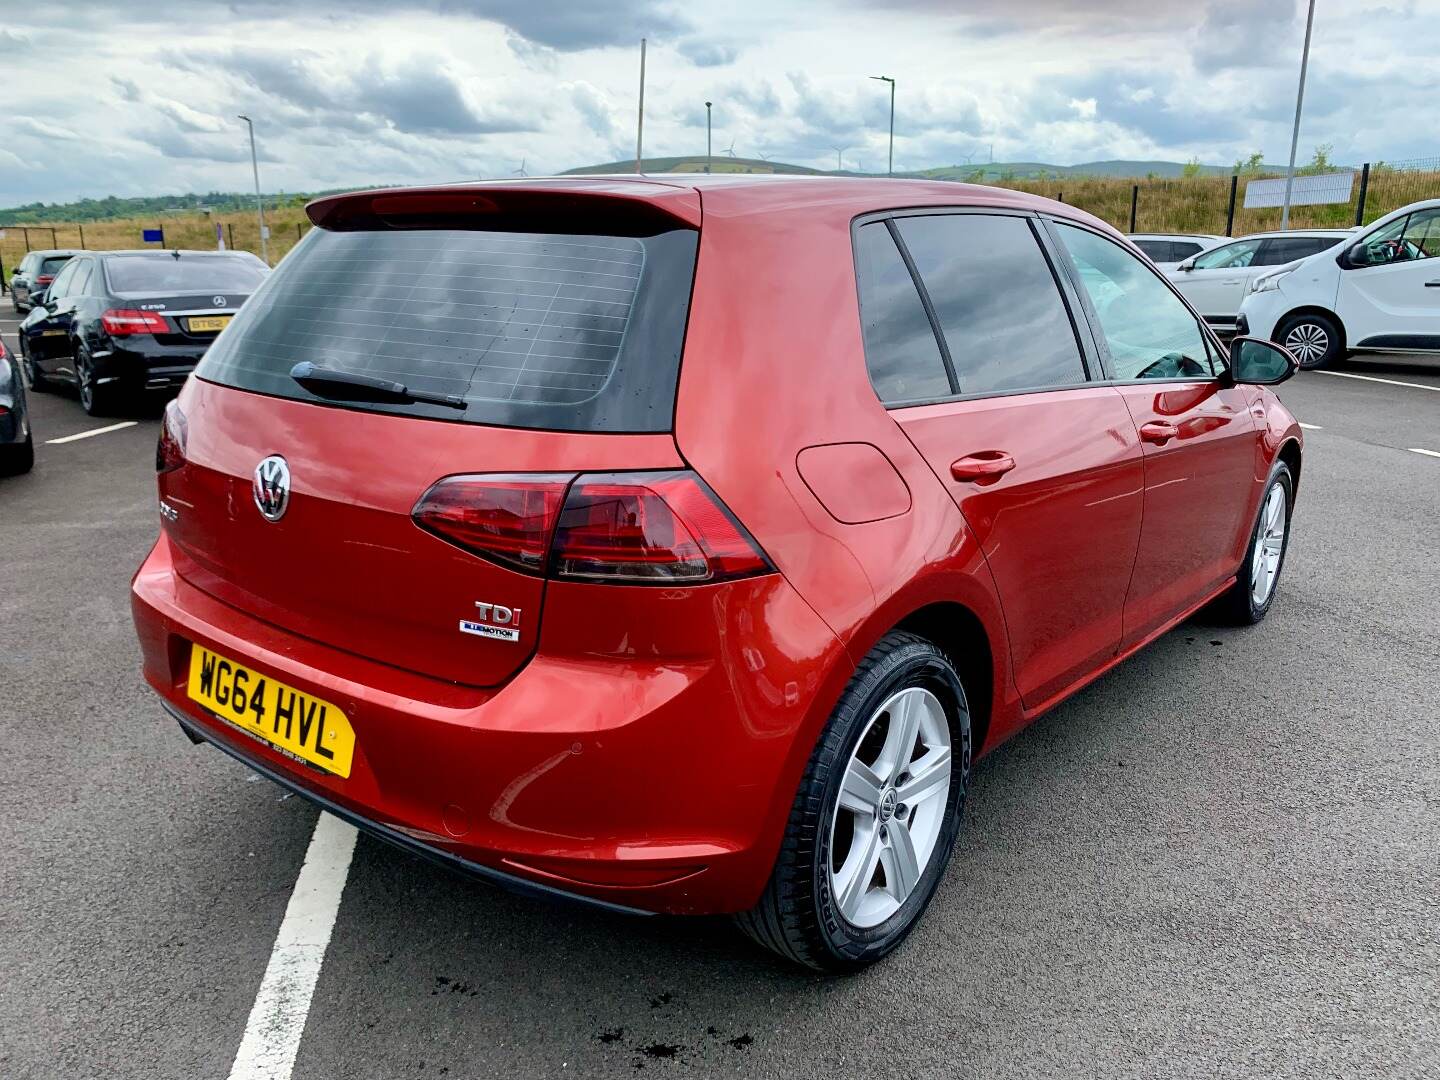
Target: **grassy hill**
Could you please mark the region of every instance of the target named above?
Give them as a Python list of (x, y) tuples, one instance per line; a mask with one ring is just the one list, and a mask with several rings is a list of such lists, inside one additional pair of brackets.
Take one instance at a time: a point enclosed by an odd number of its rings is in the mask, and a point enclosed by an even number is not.
[[(711, 173), (771, 173), (823, 175), (823, 171), (804, 166), (762, 159), (735, 157), (721, 154), (711, 158)], [(704, 155), (685, 157), (667, 157), (647, 158), (642, 161), (643, 171), (650, 174), (673, 173), (704, 173), (707, 164)], [(635, 173), (634, 158), (627, 160), (573, 168), (561, 175), (579, 175), (625, 173)]]

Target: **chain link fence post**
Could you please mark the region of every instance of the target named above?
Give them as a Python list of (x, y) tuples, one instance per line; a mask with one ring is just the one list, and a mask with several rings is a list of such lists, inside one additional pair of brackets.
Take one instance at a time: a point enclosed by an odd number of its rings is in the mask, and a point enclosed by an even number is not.
[(1361, 226), (1364, 222), (1364, 214), (1368, 191), (1370, 171), (1370, 163), (1366, 162), (1362, 167), (1359, 192), (1355, 220), (1355, 226)]
[(1224, 235), (1229, 237), (1233, 236), (1233, 230), (1239, 178), (1238, 174), (1232, 174), (1231, 178), (1226, 225)]
[(1133, 233), (1136, 231), (1139, 185), (1135, 183), (1132, 187), (1129, 222), (1129, 232)]

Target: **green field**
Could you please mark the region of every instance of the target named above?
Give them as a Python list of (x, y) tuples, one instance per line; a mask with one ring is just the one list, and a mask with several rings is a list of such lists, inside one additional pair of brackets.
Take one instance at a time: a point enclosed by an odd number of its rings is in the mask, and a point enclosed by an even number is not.
[[(1224, 233), (1230, 189), (1229, 169), (1217, 174), (1192, 167), (1199, 175), (1139, 179), (1043, 172), (1039, 175), (989, 174), (995, 166), (984, 166), (983, 183), (1030, 192), (1080, 207), (1126, 231), (1130, 224), (1131, 196), (1135, 194), (1137, 231)], [(63, 206), (0, 211), (5, 235), (0, 241), (0, 261), (9, 273), (27, 249), (26, 229), (29, 248), (76, 247), (107, 249), (142, 247), (141, 229), (163, 227), (166, 247), (214, 249), (217, 222), (233, 247), (258, 252), (258, 227), (253, 210), (151, 212), (96, 220), (81, 213), (66, 219)], [(1382, 166), (1372, 169), (1364, 217), (1367, 223), (1409, 202), (1440, 196), (1440, 170), (1395, 169)], [(285, 205), (266, 209), (271, 234), (268, 254), (273, 264), (290, 249), (309, 226), (302, 206), (305, 196), (285, 196)], [(1291, 227), (1353, 226), (1358, 180), (1350, 204), (1292, 207)], [(1233, 235), (1279, 228), (1280, 209), (1244, 210), (1244, 185), (1249, 179), (1276, 175), (1268, 170), (1241, 179)], [(711, 162), (713, 172), (827, 175), (815, 170), (779, 162), (721, 156)], [(646, 159), (646, 169), (653, 173), (703, 172), (704, 157)], [(956, 166), (909, 175), (928, 178), (981, 180), (980, 167)], [(101, 200), (81, 205), (86, 210), (111, 214), (124, 210), (127, 200)], [(620, 162), (571, 171), (580, 174), (624, 171)], [(15, 225), (15, 219), (51, 218), (43, 224)], [(235, 197), (211, 195), (204, 198), (216, 204)], [(1168, 163), (1095, 163), (1131, 166)], [(202, 197), (176, 197), (175, 203)]]

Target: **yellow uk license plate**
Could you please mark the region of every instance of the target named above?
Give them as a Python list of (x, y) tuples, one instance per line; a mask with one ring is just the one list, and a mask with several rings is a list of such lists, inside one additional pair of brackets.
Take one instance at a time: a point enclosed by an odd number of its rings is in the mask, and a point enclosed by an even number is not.
[(346, 779), (350, 775), (355, 745), (355, 734), (345, 714), (338, 707), (257, 672), (195, 644), (192, 648), (187, 695), (224, 720), (275, 747), (288, 755)]
[(231, 315), (221, 316), (193, 317), (188, 319), (188, 328), (191, 333), (217, 332), (224, 329), (231, 319)]

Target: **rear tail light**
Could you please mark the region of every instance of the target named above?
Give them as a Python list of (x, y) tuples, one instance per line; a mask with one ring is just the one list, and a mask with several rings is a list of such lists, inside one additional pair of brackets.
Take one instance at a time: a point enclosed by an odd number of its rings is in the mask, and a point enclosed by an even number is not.
[(571, 476), (550, 474), (522, 475), (475, 475), (450, 477), (431, 486), (411, 514), (419, 526), (461, 547), (507, 567), (533, 574), (543, 573), (550, 537)]
[(177, 400), (172, 400), (166, 407), (156, 451), (156, 471), (160, 474), (171, 472), (179, 468), (184, 464), (188, 429), (188, 424)]
[(105, 330), (113, 336), (121, 336), (150, 333), (168, 333), (168, 325), (162, 316), (154, 312), (131, 309), (109, 309), (102, 314), (101, 321)]
[(438, 482), (421, 498), (412, 515), (421, 527), (473, 553), (513, 569), (554, 578), (625, 584), (705, 584), (772, 571), (773, 567), (758, 546), (698, 476), (688, 471), (579, 475), (476, 475), (452, 477)]
[(48, 284), (54, 280), (54, 275), (38, 275), (35, 282), (40, 285)]

